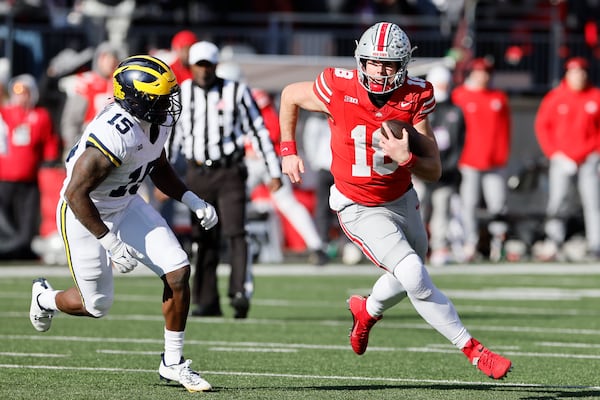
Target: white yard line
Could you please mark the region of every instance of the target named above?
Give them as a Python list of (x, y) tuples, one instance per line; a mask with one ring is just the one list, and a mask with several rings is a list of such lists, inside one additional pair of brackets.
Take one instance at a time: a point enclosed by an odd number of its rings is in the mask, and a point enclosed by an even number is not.
[(47, 358), (57, 358), (68, 357), (68, 354), (63, 354), (41, 353), (30, 353), (10, 352), (0, 352), (0, 356), (21, 357)]
[(535, 342), (535, 345), (548, 347), (575, 348), (596, 349), (600, 349), (600, 344), (594, 343), (595, 344), (587, 343), (582, 343), (560, 342)]
[[(293, 343), (254, 342), (218, 341), (186, 340), (186, 345), (195, 345), (206, 346), (215, 351), (236, 351), (243, 352), (268, 351), (326, 350), (335, 351), (348, 351), (348, 345), (328, 345)], [(110, 338), (67, 336), (12, 335), (0, 335), (1, 340), (26, 340), (76, 342), (111, 343), (144, 343), (163, 344), (163, 339)], [(379, 351), (383, 352), (398, 351), (444, 353), (456, 353), (458, 350), (449, 345), (431, 344), (420, 347), (385, 347), (369, 346), (369, 352)], [(512, 346), (504, 351), (507, 355), (535, 357), (586, 359), (600, 359), (600, 354), (587, 354), (557, 353), (531, 352), (521, 352), (517, 346)], [(553, 347), (558, 347), (562, 344), (565, 348), (581, 346), (590, 350), (599, 349), (600, 345), (594, 344), (571, 343), (539, 342), (540, 346)], [(103, 349), (96, 351), (108, 354), (118, 354), (157, 355), (157, 352), (146, 352), (121, 350)]]
[[(342, 381), (381, 382), (395, 383), (432, 384), (443, 384), (460, 385), (500, 387), (525, 388), (571, 389), (600, 390), (600, 386), (574, 386), (552, 385), (488, 381), (470, 381), (448, 380), (422, 379), (387, 377), (381, 377), (322, 375), (289, 374), (275, 373), (258, 373), (231, 371), (217, 371), (203, 370), (205, 371), (197, 371), (203, 375), (239, 376), (260, 377), (271, 377), (297, 379), (312, 379)], [(135, 369), (69, 366), (34, 365), (0, 364), (0, 368), (26, 369), (66, 370), (96, 372), (135, 373), (149, 373), (156, 374), (156, 369)]]
[[(536, 333), (570, 335), (600, 336), (600, 329), (553, 328), (529, 326), (511, 326), (479, 325), (469, 324), (469, 330), (474, 331), (512, 332)], [(248, 325), (253, 324), (257, 325), (274, 326), (300, 324), (304, 324), (307, 322), (300, 320), (266, 319), (248, 318), (241, 321), (229, 318), (215, 317), (208, 318), (189, 318), (187, 324), (227, 324), (236, 326), (241, 323)], [(378, 324), (378, 329), (404, 329), (431, 330), (430, 326), (424, 322), (422, 323), (407, 323), (397, 322), (387, 319)], [(127, 321), (146, 321), (150, 322), (163, 321), (162, 315), (109, 315), (102, 318), (106, 320), (118, 321), (122, 320)], [(310, 322), (316, 326), (333, 326), (350, 327), (350, 321), (323, 320)], [(21, 312), (0, 312), (0, 317), (7, 318), (26, 318), (26, 314)], [(42, 340), (42, 336), (28, 336), (33, 340), (39, 339)], [(0, 335), (0, 338), (11, 336), (9, 335)], [(46, 336), (47, 340), (52, 340), (50, 336)], [(54, 318), (62, 318), (60, 314)]]

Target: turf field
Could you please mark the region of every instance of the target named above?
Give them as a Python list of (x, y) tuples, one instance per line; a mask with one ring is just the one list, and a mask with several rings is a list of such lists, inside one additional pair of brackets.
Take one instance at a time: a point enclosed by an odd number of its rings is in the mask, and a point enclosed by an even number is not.
[[(116, 276), (116, 300), (110, 315), (98, 320), (58, 315), (49, 333), (36, 333), (28, 322), (31, 278), (44, 274), (55, 288), (64, 288), (71, 283), (65, 268), (23, 268), (12, 266), (0, 268), (0, 399), (28, 399), (186, 399), (202, 397), (208, 399), (477, 399), (600, 399), (600, 265), (537, 265), (457, 266), (431, 270), (434, 282), (452, 299), (469, 331), (486, 345), (512, 359), (514, 367), (507, 380), (492, 381), (470, 365), (461, 353), (421, 320), (407, 300), (388, 312), (372, 331), (369, 348), (364, 356), (356, 356), (350, 349), (347, 335), (352, 320), (344, 302), (350, 293), (366, 294), (376, 277), (374, 266), (336, 266), (318, 267), (294, 265), (256, 267), (256, 290), (248, 320), (233, 320), (231, 308), (224, 302), (225, 318), (190, 319), (186, 335), (185, 355), (214, 387), (213, 392), (191, 394), (179, 386), (159, 382), (157, 371), (162, 345), (163, 322), (160, 310), (160, 280), (139, 271), (130, 276)], [(227, 279), (221, 278), (222, 290)]]

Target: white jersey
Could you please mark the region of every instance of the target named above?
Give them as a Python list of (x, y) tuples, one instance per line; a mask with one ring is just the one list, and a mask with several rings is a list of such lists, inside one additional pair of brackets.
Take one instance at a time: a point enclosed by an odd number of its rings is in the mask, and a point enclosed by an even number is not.
[(66, 160), (67, 175), (61, 190), (61, 195), (64, 199), (64, 193), (68, 184), (71, 179), (74, 165), (86, 148), (95, 147), (105, 155), (116, 168), (112, 171), (102, 183), (90, 193), (90, 197), (102, 216), (123, 210), (132, 201), (145, 177), (151, 172), (155, 161), (159, 158), (172, 128), (156, 125), (158, 129), (158, 134), (154, 141), (150, 140), (150, 130), (151, 124), (135, 118), (116, 103), (111, 103), (89, 123), (80, 139), (71, 150)]

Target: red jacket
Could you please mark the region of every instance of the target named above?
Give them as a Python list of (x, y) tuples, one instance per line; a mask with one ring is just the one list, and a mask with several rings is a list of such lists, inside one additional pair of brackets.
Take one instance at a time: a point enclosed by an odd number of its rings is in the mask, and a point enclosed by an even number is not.
[(595, 151), (600, 151), (600, 89), (592, 86), (580, 91), (575, 91), (569, 88), (563, 79), (560, 85), (548, 92), (541, 102), (535, 120), (535, 131), (539, 145), (546, 157), (550, 158), (557, 152), (561, 152), (579, 164), (583, 162), (589, 154)]
[(274, 148), (278, 156), (280, 155), (280, 129), (278, 113), (274, 106), (270, 104), (260, 109), (266, 128), (268, 129), (271, 140), (273, 142)]
[(87, 107), (84, 119), (84, 124), (88, 124), (97, 114), (101, 110), (109, 103), (113, 101), (113, 81), (112, 76), (105, 78), (94, 71), (87, 71), (78, 75), (75, 87), (75, 90), (77, 94), (85, 98), (87, 102)]
[(59, 136), (54, 134), (50, 114), (46, 109), (38, 107), (28, 110), (18, 106), (0, 107), (0, 181), (21, 182), (36, 182), (40, 164), (45, 161), (52, 161), (59, 158)]
[(460, 166), (467, 166), (479, 170), (487, 170), (506, 166), (510, 155), (511, 123), (510, 110), (507, 96), (503, 91), (491, 89), (473, 90), (463, 85), (456, 88), (452, 93), (452, 101), (463, 110), (466, 128), (464, 148), (459, 162)]
[(192, 78), (192, 74), (191, 69), (192, 68), (184, 66), (182, 62), (178, 59), (177, 59), (172, 63), (171, 63), (170, 67), (175, 75), (179, 84), (180, 84), (184, 81)]

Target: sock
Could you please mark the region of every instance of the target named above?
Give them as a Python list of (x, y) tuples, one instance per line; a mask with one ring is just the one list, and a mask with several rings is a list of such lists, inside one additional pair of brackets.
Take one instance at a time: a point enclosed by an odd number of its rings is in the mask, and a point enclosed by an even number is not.
[(176, 332), (178, 331), (168, 331), (165, 326), (164, 333), (164, 338), (165, 342), (164, 347), (164, 362), (166, 366), (172, 365), (180, 363), (183, 353), (183, 348), (185, 331)]
[(41, 307), (46, 310), (50, 310), (57, 311), (58, 309), (56, 303), (56, 296), (59, 292), (59, 290), (47, 291), (42, 292), (38, 297), (37, 301), (40, 306)]

